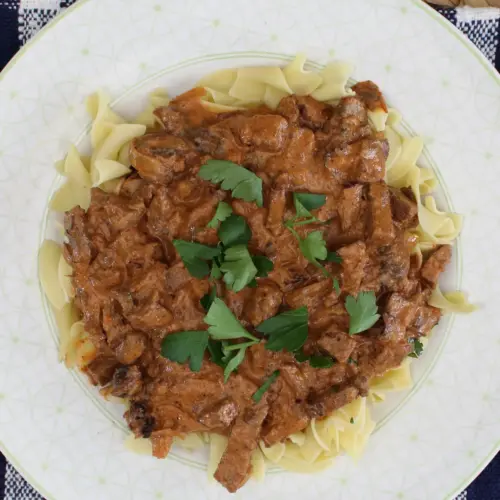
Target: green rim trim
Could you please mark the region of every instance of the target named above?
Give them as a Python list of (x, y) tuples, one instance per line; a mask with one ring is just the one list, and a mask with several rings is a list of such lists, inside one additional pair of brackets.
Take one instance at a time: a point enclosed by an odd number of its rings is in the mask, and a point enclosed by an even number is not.
[[(489, 61), (485, 57), (461, 32), (430, 7), (419, 0), (409, 0), (414, 6), (420, 9), (435, 21), (464, 46), (481, 65), (497, 84), (500, 84), (500, 77)], [(43, 28), (23, 47), (16, 54), (0, 73), (0, 83), (6, 75), (21, 59), (32, 46), (39, 41), (52, 28), (83, 5), (89, 2), (89, 0), (80, 0), (55, 18)], [(7, 449), (4, 443), (0, 440), (0, 450), (23, 476), (31, 484), (44, 496), (50, 500), (56, 499), (40, 485), (21, 465), (17, 460)], [(500, 449), (500, 440), (493, 447), (491, 452), (479, 463), (470, 476), (444, 498), (448, 499), (452, 498), (474, 480), (477, 476), (486, 466)], [(260, 52), (260, 55), (274, 56), (282, 59), (287, 58), (280, 54)], [(434, 170), (438, 173), (441, 186), (444, 186), (438, 170)], [(141, 85), (155, 77), (153, 76), (144, 81)], [(232, 57), (241, 57), (242, 53), (236, 54)], [(438, 359), (440, 353), (439, 351), (434, 358)], [(461, 241), (458, 239), (458, 244), (461, 250)], [(44, 214), (43, 221), (47, 220)], [(427, 155), (426, 148), (423, 153)]]

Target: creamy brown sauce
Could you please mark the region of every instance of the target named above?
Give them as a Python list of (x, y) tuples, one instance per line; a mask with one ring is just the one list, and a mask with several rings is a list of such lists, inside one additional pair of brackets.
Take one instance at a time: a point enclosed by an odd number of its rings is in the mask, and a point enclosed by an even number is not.
[[(130, 407), (125, 416), (136, 436), (151, 437), (155, 456), (165, 457), (174, 437), (199, 430), (227, 435), (230, 442), (215, 476), (231, 492), (245, 484), (251, 470), (250, 455), (261, 439), (269, 446), (306, 427), (312, 418), (322, 418), (366, 392), (371, 378), (399, 365), (412, 350), (409, 339), (427, 335), (440, 318), (440, 312), (426, 303), (452, 252), (446, 245), (431, 253), (421, 268), (410, 254), (414, 241), (406, 230), (416, 226), (416, 204), (409, 193), (390, 188), (383, 182), (388, 146), (382, 135), (373, 132), (368, 122), (367, 110), (386, 106), (376, 85), (366, 82), (356, 85), (357, 95), (344, 98), (334, 107), (307, 97), (286, 96), (275, 111), (263, 107), (241, 112), (213, 114), (199, 103), (200, 89), (191, 90), (155, 112), (164, 127), (133, 141), (130, 157), (135, 172), (125, 179), (116, 195), (94, 189), (88, 213), (77, 207), (66, 214), (65, 226), (69, 240), (64, 254), (74, 270), (75, 301), (98, 355), (85, 369), (91, 381), (104, 387), (103, 392), (130, 399)], [(240, 368), (224, 384), (222, 369), (206, 358), (199, 373), (190, 371), (188, 364), (178, 364), (160, 356), (161, 342), (168, 333), (207, 329), (200, 300), (209, 290), (209, 279), (194, 279), (186, 270), (172, 244), (173, 238), (213, 245), (218, 243), (217, 231), (206, 227), (221, 200), (228, 202), (236, 214), (244, 216), (253, 231), (248, 250), (273, 260), (274, 269), (267, 278), (257, 278), (258, 286), (234, 293), (219, 280), (216, 290), (244, 326), (259, 337), (254, 328), (263, 321), (285, 310), (306, 306), (309, 314), (309, 334), (304, 349), (306, 354), (328, 354), (337, 361), (331, 368), (318, 369), (297, 361), (291, 353), (266, 351), (264, 340), (248, 349)], [(314, 213), (324, 224), (310, 224), (296, 228), (302, 238), (314, 230), (323, 230), (328, 248), (342, 256), (342, 264), (326, 263), (330, 278), (305, 259), (294, 236), (282, 223), (295, 215), (291, 198), (294, 191), (327, 194), (326, 203)], [(264, 206), (232, 198), (230, 193), (196, 176), (201, 165), (211, 158), (230, 160), (252, 170), (264, 181)], [(369, 330), (357, 335), (348, 335), (349, 317), (344, 305), (345, 297), (363, 291), (375, 291), (381, 319)], [(257, 405), (250, 397), (276, 369), (281, 374)], [(331, 278), (338, 278), (342, 293), (338, 298)]]

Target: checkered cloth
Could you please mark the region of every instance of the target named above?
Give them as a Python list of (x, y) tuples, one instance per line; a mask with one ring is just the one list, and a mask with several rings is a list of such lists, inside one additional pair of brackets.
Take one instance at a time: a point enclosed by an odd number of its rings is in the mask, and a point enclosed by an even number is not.
[[(44, 25), (77, 0), (0, 0), (0, 68), (4, 67), (18, 49), (40, 30)], [(500, 9), (491, 8), (477, 9), (467, 8), (449, 9), (435, 8), (470, 38), (500, 72)], [(0, 500), (44, 500), (4, 458), (0, 452)], [(485, 471), (468, 488), (454, 500), (500, 500), (500, 454)]]

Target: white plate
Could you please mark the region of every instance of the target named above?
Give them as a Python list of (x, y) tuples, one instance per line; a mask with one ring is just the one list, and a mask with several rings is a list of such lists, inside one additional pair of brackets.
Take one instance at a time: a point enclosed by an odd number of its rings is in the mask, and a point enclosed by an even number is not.
[(466, 215), (465, 227), (447, 283), (451, 287), (461, 285), (482, 308), (473, 315), (442, 321), (422, 359), (412, 365), (416, 384), (410, 394), (399, 395), (377, 409), (379, 426), (358, 466), (342, 456), (333, 468), (313, 477), (273, 471), (262, 484), (250, 482), (232, 498), (287, 500), (311, 498), (352, 499), (449, 499), (473, 479), (498, 450), (500, 437), (500, 352), (498, 300), (500, 293), (500, 198), (498, 184), (500, 113), (500, 78), (479, 52), (442, 18), (418, 0), (279, 0), (213, 0), (201, 2), (197, 0), (81, 0), (24, 49), (0, 76), (0, 370), (0, 425), (2, 450), (26, 478), (48, 499), (213, 499), (230, 497), (219, 485), (207, 482), (204, 470), (205, 455), (176, 450), (166, 462), (130, 454), (122, 446), (126, 430), (118, 408), (102, 402), (84, 380), (57, 363), (57, 337), (42, 300), (36, 272), (36, 252), (44, 235), (47, 201), (58, 180), (52, 165), (63, 155), (71, 141), (85, 148), (87, 119), (82, 102), (88, 94), (104, 86), (117, 100), (117, 110), (130, 115), (142, 104), (148, 90), (165, 85), (172, 95), (187, 89), (203, 74), (221, 67), (282, 63), (299, 51), (306, 51), (313, 62), (320, 65), (333, 56), (353, 61), (356, 65), (355, 79), (372, 79), (381, 85), (391, 104), (399, 108), (410, 126), (426, 139), (426, 162), (437, 168), (441, 180), (440, 203)]

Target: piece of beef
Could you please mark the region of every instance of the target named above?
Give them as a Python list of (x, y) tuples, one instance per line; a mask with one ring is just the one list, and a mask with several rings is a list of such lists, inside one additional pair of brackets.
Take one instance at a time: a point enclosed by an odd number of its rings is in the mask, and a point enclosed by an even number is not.
[(111, 351), (103, 353), (99, 352), (93, 360), (85, 367), (84, 371), (87, 375), (90, 381), (95, 385), (103, 386), (108, 384), (111, 380), (116, 369), (119, 365), (119, 363)]
[(277, 285), (272, 280), (259, 280), (258, 287), (252, 290), (250, 297), (245, 306), (244, 315), (253, 326), (257, 326), (264, 321), (276, 315), (282, 303), (283, 294)]
[(351, 88), (363, 101), (367, 107), (371, 111), (375, 111), (381, 109), (387, 113), (388, 109), (384, 98), (379, 88), (376, 84), (371, 81), (364, 81), (356, 84)]
[(235, 130), (240, 141), (245, 145), (251, 148), (271, 152), (276, 152), (280, 151), (284, 148), (288, 134), (288, 124), (287, 120), (277, 115), (265, 114), (267, 115), (256, 115), (240, 120), (236, 121), (232, 128)]
[(327, 416), (337, 409), (349, 403), (358, 397), (359, 393), (359, 389), (356, 387), (350, 386), (341, 389), (337, 391), (336, 388), (332, 388), (321, 394), (311, 396), (306, 407), (306, 411), (310, 418), (319, 418)]
[(339, 331), (335, 328), (330, 329), (321, 336), (317, 342), (319, 347), (329, 354), (339, 362), (346, 363), (355, 348), (357, 344), (356, 340), (345, 332)]
[(368, 120), (367, 108), (361, 99), (357, 96), (348, 96), (341, 99), (338, 105), (332, 111), (331, 116), (325, 123), (322, 129), (315, 133), (319, 146), (324, 148), (328, 151), (332, 151), (340, 147), (359, 141), (372, 135), (372, 130)]
[(364, 268), (368, 261), (366, 253), (366, 246), (364, 242), (360, 241), (340, 248), (337, 252), (342, 259), (342, 288), (344, 292), (355, 296), (359, 291), (364, 275)]
[(410, 328), (412, 332), (412, 336), (426, 336), (430, 333), (432, 329), (439, 321), (441, 317), (441, 310), (430, 306), (422, 305), (417, 309), (414, 320)]
[(386, 145), (385, 139), (373, 138), (367, 138), (354, 143), (341, 145), (336, 148), (326, 155), (326, 166), (337, 181), (343, 183), (371, 183), (383, 181), (385, 175)]
[(143, 401), (138, 401), (132, 400), (129, 408), (124, 416), (130, 428), (137, 437), (143, 437), (147, 438), (151, 436), (155, 426), (155, 419), (149, 409), (147, 402)]
[(376, 256), (376, 262), (378, 266), (378, 282), (389, 290), (394, 291), (400, 291), (405, 285), (405, 278), (407, 277), (410, 267), (411, 246), (403, 233), (397, 233), (396, 237), (390, 245), (379, 247), (375, 250)]
[(266, 224), (267, 228), (275, 235), (279, 234), (283, 229), (283, 222), (287, 199), (286, 196), (286, 191), (282, 189), (272, 189), (269, 196), (269, 210), (267, 219)]
[(131, 366), (119, 366), (114, 372), (109, 389), (109, 393), (114, 396), (120, 398), (130, 398), (136, 395), (142, 388), (142, 375), (139, 369), (136, 365)]
[(324, 294), (331, 289), (331, 280), (323, 279), (322, 280), (299, 288), (296, 288), (292, 291), (285, 294), (285, 301), (291, 309), (296, 309), (305, 306), (311, 312), (321, 300)]
[(342, 197), (337, 207), (342, 229), (344, 232), (348, 230), (352, 227), (362, 218), (364, 209), (363, 190), (363, 185), (357, 184), (343, 190)]
[(393, 188), (389, 188), (390, 192), (392, 214), (394, 221), (400, 225), (403, 229), (415, 227), (418, 223), (417, 215), (418, 211), (417, 203), (400, 190)]
[(414, 320), (418, 305), (416, 297), (412, 300), (406, 299), (398, 293), (393, 293), (389, 298), (383, 316), (385, 326), (384, 333), (384, 337), (393, 341), (399, 341), (403, 339), (407, 329)]
[(395, 231), (392, 219), (391, 205), (388, 187), (385, 183), (374, 183), (369, 186), (370, 215), (370, 230), (372, 242), (376, 245), (389, 245), (395, 236)]
[(405, 339), (400, 342), (385, 341), (383, 338), (379, 340), (376, 336), (368, 339), (357, 348), (357, 355), (358, 369), (360, 373), (369, 378), (381, 375), (390, 369), (398, 367), (412, 350), (412, 346)]
[(228, 445), (215, 472), (214, 477), (230, 492), (234, 492), (242, 486), (249, 479), (251, 468), (251, 456), (256, 447), (262, 424), (269, 410), (268, 405), (262, 402), (260, 404), (246, 409), (243, 415), (237, 418), (234, 424), (229, 437)]
[(157, 294), (152, 294), (130, 312), (126, 314), (126, 318), (134, 329), (146, 332), (164, 328), (169, 325), (173, 318), (171, 311), (170, 311), (159, 303)]
[(421, 277), (433, 286), (436, 286), (439, 277), (451, 259), (452, 250), (450, 245), (442, 245), (432, 252), (423, 265), (421, 271)]
[(85, 269), (90, 263), (93, 253), (92, 245), (87, 233), (86, 225), (87, 223), (87, 217), (85, 211), (78, 206), (65, 213), (64, 220), (64, 225), (66, 233), (68, 237), (68, 242), (64, 247), (64, 255), (67, 262), (76, 269)]
[(238, 407), (235, 401), (230, 397), (228, 397), (210, 405), (202, 411), (198, 417), (198, 421), (209, 429), (221, 429), (228, 428), (232, 423), (238, 414)]
[(297, 124), (301, 127), (309, 128), (314, 131), (321, 129), (325, 124), (331, 114), (329, 107), (323, 103), (316, 100), (309, 96), (302, 96), (293, 95), (282, 98), (276, 111), (286, 117), (289, 121)]
[(153, 431), (150, 436), (152, 445), (153, 456), (157, 458), (162, 459), (166, 458), (171, 448), (173, 441), (174, 435), (168, 430), (160, 430), (156, 431)]
[(130, 147), (130, 160), (132, 165), (144, 179), (163, 184), (167, 184), (172, 181), (175, 176), (184, 172), (186, 168), (193, 166), (199, 166), (201, 162), (199, 154), (195, 150), (194, 146), (182, 138), (164, 133), (156, 133), (138, 137), (132, 141)]

